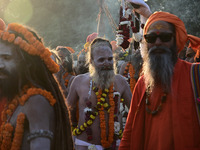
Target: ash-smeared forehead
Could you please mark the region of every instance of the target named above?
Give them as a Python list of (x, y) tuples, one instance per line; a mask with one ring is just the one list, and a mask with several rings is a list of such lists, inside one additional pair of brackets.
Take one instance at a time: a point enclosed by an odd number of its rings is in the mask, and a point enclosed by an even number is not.
[(150, 32), (152, 30), (157, 30), (170, 31), (174, 32), (174, 28), (172, 24), (165, 21), (157, 21), (153, 23), (149, 26), (149, 27), (147, 31)]

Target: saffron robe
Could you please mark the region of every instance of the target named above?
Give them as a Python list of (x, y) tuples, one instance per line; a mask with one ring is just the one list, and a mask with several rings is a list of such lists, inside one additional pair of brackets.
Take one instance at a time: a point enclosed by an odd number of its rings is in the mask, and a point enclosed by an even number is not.
[[(177, 63), (175, 64), (173, 77), (172, 78), (172, 91), (167, 96), (165, 103), (162, 104), (162, 108), (157, 114), (153, 116), (146, 112), (145, 95), (146, 88), (145, 87), (144, 79), (142, 76), (136, 85), (133, 94), (131, 104), (128, 116), (127, 121), (123, 135), (120, 145), (119, 150), (200, 150), (200, 126), (198, 120), (197, 112), (195, 104), (194, 96), (192, 87), (190, 75), (191, 63), (186, 62), (182, 60), (178, 59)], [(152, 93), (149, 99), (150, 103), (148, 106), (150, 110), (155, 110), (161, 102), (161, 98), (163, 94), (161, 90), (155, 88)]]

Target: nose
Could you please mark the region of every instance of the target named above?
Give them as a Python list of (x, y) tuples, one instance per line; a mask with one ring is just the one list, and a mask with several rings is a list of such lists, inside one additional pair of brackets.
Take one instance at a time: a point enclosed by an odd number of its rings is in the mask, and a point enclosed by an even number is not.
[(161, 45), (162, 43), (162, 42), (159, 37), (157, 37), (155, 43), (155, 45)]
[(4, 68), (6, 66), (2, 63), (0, 63), (0, 69)]
[(113, 63), (111, 61), (107, 60), (105, 60), (103, 64), (105, 66), (109, 66)]

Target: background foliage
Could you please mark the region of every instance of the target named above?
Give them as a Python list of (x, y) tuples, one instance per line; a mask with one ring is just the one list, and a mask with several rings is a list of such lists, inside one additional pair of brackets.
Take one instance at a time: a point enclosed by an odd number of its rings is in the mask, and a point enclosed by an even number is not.
[[(99, 11), (99, 6), (96, 0), (0, 0), (0, 17), (4, 19), (7, 23), (14, 22), (18, 22), (26, 25), (31, 27), (37, 31), (39, 35), (43, 37), (46, 46), (54, 48), (59, 45), (63, 45), (72, 47), (75, 51), (79, 52), (82, 48), (88, 35), (94, 32), (97, 32), (97, 18)], [(159, 10), (168, 11), (175, 14), (183, 20), (189, 33), (200, 37), (200, 0), (150, 0), (146, 3), (148, 3), (152, 11), (153, 12)], [(105, 0), (114, 19), (118, 25), (119, 11), (119, 6), (120, 2), (117, 0)], [(115, 36), (109, 24), (107, 17), (104, 18), (106, 26), (105, 31), (105, 37), (110, 40), (114, 40)]]

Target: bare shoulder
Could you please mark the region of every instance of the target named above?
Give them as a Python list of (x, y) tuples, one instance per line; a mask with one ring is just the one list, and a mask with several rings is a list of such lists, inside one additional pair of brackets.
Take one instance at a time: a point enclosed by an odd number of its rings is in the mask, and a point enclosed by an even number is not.
[(123, 74), (128, 62), (124, 62), (121, 66), (120, 69), (119, 74), (123, 75)]
[(126, 82), (126, 80), (122, 75), (118, 74), (116, 74), (115, 77), (115, 82), (122, 82), (120, 83)]
[(115, 79), (114, 84), (115, 88), (119, 93), (119, 91), (123, 92), (125, 89), (129, 88), (128, 82), (126, 80), (122, 75), (118, 74), (116, 76), (115, 74)]
[(83, 82), (87, 80), (91, 80), (90, 79), (89, 73), (85, 73), (87, 74), (82, 74), (75, 76), (73, 80), (73, 84), (76, 84), (74, 83), (79, 84), (81, 83), (79, 82)]
[(44, 96), (40, 95), (33, 95), (35, 96), (31, 96), (27, 101), (24, 106), (24, 110), (27, 116), (35, 116), (37, 118), (39, 117), (40, 118), (45, 116), (47, 116), (45, 117), (50, 116), (54, 114), (54, 111), (53, 106), (51, 106), (49, 102)]

